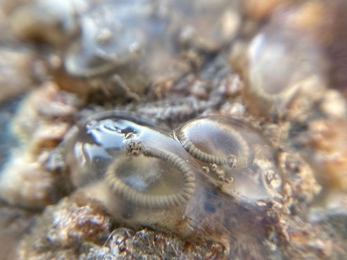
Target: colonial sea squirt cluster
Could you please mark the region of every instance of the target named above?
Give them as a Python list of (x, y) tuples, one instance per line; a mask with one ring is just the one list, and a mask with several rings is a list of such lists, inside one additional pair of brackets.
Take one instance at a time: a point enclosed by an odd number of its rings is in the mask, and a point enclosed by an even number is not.
[[(173, 232), (193, 240), (201, 236), (217, 240), (223, 244), (226, 251), (233, 251), (235, 247), (245, 251), (251, 246), (256, 253), (266, 256), (269, 252), (265, 245), (258, 244), (257, 240), (264, 240), (267, 226), (260, 223), (266, 215), (265, 203), (279, 195), (278, 191), (281, 186), (281, 175), (274, 159), (274, 154), (268, 143), (250, 126), (238, 119), (219, 116), (211, 116), (191, 120), (178, 129), (172, 130), (158, 128), (147, 119), (138, 115), (115, 112), (106, 112), (91, 117), (74, 129), (70, 141), (68, 158), (73, 158), (72, 183), (76, 187), (82, 187), (87, 193), (104, 202), (107, 209), (117, 220), (132, 226), (143, 225)], [(244, 244), (242, 236), (233, 237), (233, 230), (244, 228), (251, 230), (245, 236), (249, 244)], [(105, 201), (102, 193), (99, 198), (92, 192), (97, 188), (108, 194), (109, 199)]]
[(0, 195), (1, 259), (300, 259), (344, 259), (347, 241), (347, 178), (346, 101), (344, 77), (337, 77), (347, 62), (343, 53), (347, 53), (346, 21), (338, 13), (346, 7), (343, 0), (325, 2), (314, 0), (300, 2), (287, 0), (271, 1), (252, 0), (180, 1), (133, 0), (129, 1), (64, 0), (58, 3), (34, 0), (24, 4), (8, 0), (3, 7), (5, 19), (0, 18), (0, 25), (8, 34), (0, 36), (0, 54), (6, 70), (0, 70), (6, 92), (0, 93), (1, 111), (6, 117), (4, 131), (0, 136), (3, 141), (0, 164)]

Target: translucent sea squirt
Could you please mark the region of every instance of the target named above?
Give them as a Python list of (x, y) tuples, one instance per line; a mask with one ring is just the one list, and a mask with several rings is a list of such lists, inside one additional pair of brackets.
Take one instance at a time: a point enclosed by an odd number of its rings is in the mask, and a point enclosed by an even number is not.
[(269, 252), (265, 245), (266, 235), (266, 225), (261, 223), (266, 217), (267, 208), (258, 202), (270, 201), (278, 194), (281, 183), (281, 177), (276, 167), (271, 148), (254, 129), (238, 119), (216, 116), (194, 119), (174, 131), (156, 126), (155, 122), (136, 114), (117, 112), (105, 112), (93, 116), (78, 124), (71, 132), (67, 140), (66, 150), (70, 168), (70, 181), (73, 186), (93, 198), (102, 202), (112, 217), (121, 224), (135, 228), (145, 226), (167, 232), (173, 232), (188, 240), (207, 239), (222, 243), (227, 256), (237, 251), (246, 256), (266, 256)]
[(177, 135), (184, 148), (200, 163), (203, 171), (209, 176), (221, 182), (221, 187), (224, 192), (242, 200), (249, 201), (263, 199), (270, 199), (276, 194), (281, 184), (281, 178), (275, 162), (273, 152), (269, 144), (248, 124), (238, 119), (216, 116), (210, 116), (210, 117), (191, 120), (183, 126), (177, 131)]
[[(321, 91), (322, 85), (324, 85), (324, 60), (321, 54), (319, 46), (308, 36), (301, 33), (276, 24), (269, 24), (262, 29), (254, 38), (250, 43), (247, 52), (246, 58), (245, 81), (246, 83), (242, 93), (246, 105), (251, 113), (258, 116), (271, 117), (271, 115), (280, 115), (285, 114), (292, 101), (298, 96), (307, 93), (310, 95), (314, 92)], [(296, 40), (300, 37), (300, 41)]]

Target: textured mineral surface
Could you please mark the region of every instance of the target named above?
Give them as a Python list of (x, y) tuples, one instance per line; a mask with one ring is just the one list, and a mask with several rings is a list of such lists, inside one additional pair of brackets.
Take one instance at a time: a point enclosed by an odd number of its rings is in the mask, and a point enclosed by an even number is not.
[(69, 0), (55, 1), (33, 0), (3, 0), (0, 4), (0, 122), (3, 128), (0, 135), (0, 259), (264, 259), (346, 259), (347, 253), (347, 20), (344, 15), (347, 10), (346, 0), (268, 0), (175, 0)]

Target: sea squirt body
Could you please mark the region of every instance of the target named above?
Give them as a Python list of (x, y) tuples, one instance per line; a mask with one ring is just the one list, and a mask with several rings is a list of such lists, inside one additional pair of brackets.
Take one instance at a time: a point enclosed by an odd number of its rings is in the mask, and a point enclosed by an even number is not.
[[(307, 95), (312, 97), (312, 92), (318, 93), (324, 89), (325, 82), (324, 75), (324, 61), (318, 44), (307, 35), (273, 22), (263, 27), (250, 43), (247, 51), (245, 64), (247, 64), (244, 72), (245, 76), (245, 86), (242, 91), (242, 95), (246, 106), (253, 115), (260, 116), (270, 119), (275, 115), (280, 117), (285, 116), (291, 106), (292, 102), (300, 96)], [(297, 41), (298, 37), (302, 40)]]
[(67, 147), (67, 158), (70, 162), (70, 181), (73, 187), (81, 189), (89, 196), (102, 202), (115, 219), (132, 225), (140, 224), (153, 226), (159, 223), (172, 223), (170, 229), (177, 225), (178, 215), (183, 215), (184, 206), (196, 191), (195, 170), (197, 166), (195, 162), (176, 140), (171, 137), (169, 130), (155, 126), (151, 120), (135, 114), (118, 112), (107, 112), (94, 115), (81, 122), (71, 131)]
[(281, 179), (279, 170), (276, 165), (274, 154), (270, 146), (259, 133), (248, 124), (239, 119), (217, 116), (208, 116), (210, 117), (194, 119), (184, 124), (181, 128), (177, 130), (177, 135), (184, 148), (199, 162), (205, 174), (219, 181), (223, 191), (240, 200), (251, 201), (256, 201), (262, 199), (266, 200), (272, 198), (276, 195), (281, 184)]
[[(165, 231), (173, 232), (187, 239), (211, 239), (223, 243), (228, 256), (232, 250), (241, 250), (247, 255), (248, 247), (252, 247), (257, 254), (266, 255), (267, 249), (256, 241), (265, 240), (266, 228), (259, 222), (266, 216), (266, 208), (257, 201), (269, 201), (278, 193), (280, 178), (275, 166), (270, 147), (252, 128), (240, 120), (218, 116), (194, 119), (174, 131), (156, 126), (155, 122), (136, 114), (117, 112), (106, 112), (92, 116), (82, 122), (72, 130), (67, 143), (67, 156), (70, 160), (70, 178), (73, 186), (83, 191), (86, 195), (102, 202), (117, 222), (133, 227), (146, 226)], [(268, 177), (269, 172), (272, 172), (272, 180), (277, 173), (277, 186), (272, 185)], [(220, 178), (216, 171), (224, 172), (224, 178)], [(199, 153), (192, 151), (198, 149)]]

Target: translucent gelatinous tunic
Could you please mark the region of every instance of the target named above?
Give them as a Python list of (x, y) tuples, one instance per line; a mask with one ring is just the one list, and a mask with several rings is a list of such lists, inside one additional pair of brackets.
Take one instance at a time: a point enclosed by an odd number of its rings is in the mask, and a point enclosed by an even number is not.
[[(248, 124), (237, 119), (218, 116), (194, 119), (175, 130), (156, 127), (154, 121), (135, 114), (116, 112), (107, 112), (95, 115), (82, 122), (70, 133), (67, 144), (67, 156), (70, 161), (71, 173), (70, 178), (73, 186), (81, 188), (89, 196), (101, 201), (115, 220), (130, 226), (147, 226), (161, 230), (173, 232), (187, 239), (196, 239), (202, 236), (223, 243), (226, 254), (231, 254), (230, 250), (240, 250), (247, 256), (247, 247), (259, 248), (253, 251), (265, 256), (269, 250), (258, 242), (266, 233), (266, 226), (260, 223), (266, 216), (266, 202), (275, 198), (281, 185), (281, 174), (276, 166), (272, 149), (266, 141)], [(242, 242), (247, 238), (247, 243)]]

